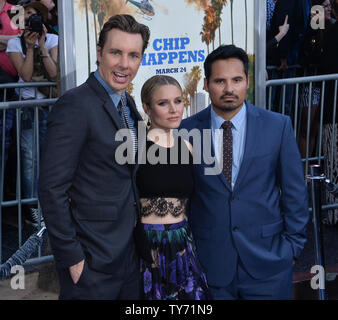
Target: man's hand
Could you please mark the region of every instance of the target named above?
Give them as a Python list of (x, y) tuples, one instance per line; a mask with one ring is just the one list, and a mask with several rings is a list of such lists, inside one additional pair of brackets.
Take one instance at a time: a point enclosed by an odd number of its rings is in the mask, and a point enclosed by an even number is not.
[(72, 279), (75, 285), (78, 282), (83, 271), (84, 263), (85, 260), (84, 259), (77, 264), (70, 267), (69, 266), (69, 271)]

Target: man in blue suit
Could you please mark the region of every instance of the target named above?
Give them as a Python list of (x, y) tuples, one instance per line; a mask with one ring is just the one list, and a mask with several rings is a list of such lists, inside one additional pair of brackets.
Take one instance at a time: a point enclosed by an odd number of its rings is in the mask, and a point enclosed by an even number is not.
[[(202, 134), (205, 129), (211, 129), (212, 133), (211, 146), (212, 154), (221, 168), (221, 174), (205, 174), (207, 168), (213, 166), (203, 163), (194, 165), (195, 191), (191, 204), (191, 214), (189, 218), (196, 243), (199, 259), (206, 272), (213, 299), (291, 299), (292, 289), (293, 263), (300, 255), (306, 241), (305, 235), (308, 218), (308, 202), (302, 164), (289, 117), (257, 108), (245, 100), (249, 85), (248, 70), (248, 56), (243, 50), (232, 45), (226, 45), (218, 48), (209, 55), (204, 64), (205, 73), (204, 88), (209, 92), (211, 104), (208, 108), (183, 121), (181, 127), (189, 130), (198, 129)], [(201, 148), (206, 150), (205, 141)]]

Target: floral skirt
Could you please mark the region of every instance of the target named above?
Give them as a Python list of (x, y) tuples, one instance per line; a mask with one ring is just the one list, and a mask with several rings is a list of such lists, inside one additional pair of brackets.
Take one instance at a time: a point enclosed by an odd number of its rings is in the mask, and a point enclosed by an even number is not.
[(193, 243), (191, 231), (186, 220), (173, 224), (140, 224), (142, 225), (153, 262), (147, 261), (141, 258), (140, 266), (142, 277), (144, 299), (151, 300), (204, 300), (209, 299), (206, 278), (203, 272), (196, 256), (196, 250)]

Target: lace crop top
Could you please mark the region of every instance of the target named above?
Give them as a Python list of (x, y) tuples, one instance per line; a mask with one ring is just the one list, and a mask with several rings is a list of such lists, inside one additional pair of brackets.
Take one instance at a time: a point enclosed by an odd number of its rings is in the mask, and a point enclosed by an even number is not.
[(193, 191), (193, 158), (184, 141), (180, 137), (175, 138), (173, 147), (167, 148), (158, 145), (151, 141), (147, 141), (146, 146), (146, 163), (140, 165), (137, 174), (137, 185), (139, 190), (141, 201), (141, 212), (142, 216), (148, 216), (153, 213), (157, 216), (163, 217), (169, 214), (176, 217), (186, 212), (188, 201)]

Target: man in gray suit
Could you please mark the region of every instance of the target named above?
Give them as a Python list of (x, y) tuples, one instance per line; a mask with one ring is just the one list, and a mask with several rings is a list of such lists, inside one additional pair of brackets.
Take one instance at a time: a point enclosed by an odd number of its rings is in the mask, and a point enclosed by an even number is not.
[(98, 62), (98, 70), (90, 75), (86, 82), (80, 86), (65, 93), (56, 103), (49, 117), (45, 145), (41, 162), (39, 186), (39, 197), (56, 263), (61, 286), (60, 299), (139, 299), (139, 275), (133, 239), (133, 232), (138, 212), (138, 198), (135, 183), (135, 165), (129, 164), (122, 165), (117, 162), (115, 152), (122, 142), (115, 138), (119, 129), (127, 128), (131, 129), (134, 143), (137, 143), (136, 130), (137, 122), (142, 120), (133, 100), (125, 91), (135, 76), (141, 63), (143, 54), (148, 44), (150, 33), (148, 27), (138, 23), (130, 15), (118, 15), (110, 18), (105, 24), (100, 34), (97, 50)]

